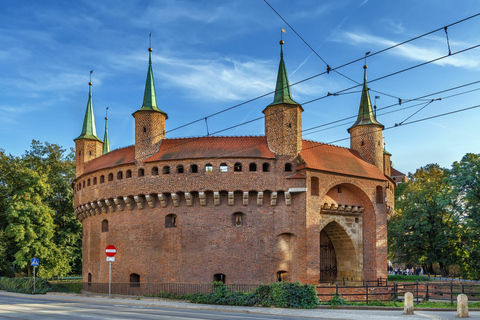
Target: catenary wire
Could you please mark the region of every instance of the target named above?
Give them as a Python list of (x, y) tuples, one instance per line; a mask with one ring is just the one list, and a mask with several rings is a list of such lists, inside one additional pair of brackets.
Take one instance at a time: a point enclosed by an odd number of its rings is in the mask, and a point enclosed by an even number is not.
[[(232, 106), (219, 111), (209, 115), (187, 123), (169, 130), (168, 132), (172, 132), (179, 129), (202, 121), (206, 118), (212, 117), (222, 113), (236, 108), (259, 99), (269, 95), (277, 91), (272, 91), (267, 93), (238, 104)], [(410, 39), (375, 52), (369, 55), (370, 57), (387, 51), (392, 49), (423, 37), (436, 32), (443, 29), (444, 27), (442, 27), (415, 37)], [(328, 73), (327, 71), (320, 73), (291, 84), (290, 87), (315, 78)], [(476, 17), (480, 15), (480, 13), (476, 14), (468, 17), (461, 20), (459, 20), (448, 25), (446, 27), (449, 27), (466, 21)], [(339, 66), (330, 70), (336, 70), (357, 62), (362, 60), (365, 58), (362, 57)], [(374, 91), (387, 96), (395, 97), (388, 94), (378, 91)]]

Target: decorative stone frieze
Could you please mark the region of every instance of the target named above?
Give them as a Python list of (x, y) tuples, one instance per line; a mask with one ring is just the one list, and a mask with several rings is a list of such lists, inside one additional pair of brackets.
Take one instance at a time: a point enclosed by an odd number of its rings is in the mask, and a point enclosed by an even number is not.
[(91, 205), (93, 213), (96, 214), (100, 214), (100, 210), (98, 204), (94, 202), (93, 202), (89, 205)]
[(125, 197), (123, 197), (123, 199), (125, 203), (128, 208), (128, 209), (133, 210), (133, 202), (131, 198), (127, 196)]
[(363, 211), (364, 213), (364, 208), (359, 206), (343, 205), (339, 205), (324, 203), (323, 207), (321, 209), (321, 213), (324, 214), (334, 214), (338, 215), (355, 216), (359, 216)]
[(285, 199), (285, 204), (288, 206), (292, 205), (291, 204), (291, 193), (287, 191), (287, 192), (284, 193)]
[(149, 207), (152, 208), (156, 207), (155, 206), (155, 197), (154, 197), (151, 195), (145, 195), (145, 198)]
[(119, 210), (122, 211), (124, 210), (124, 206), (122, 202), (122, 198), (120, 197), (114, 199), (114, 203), (116, 204), (117, 208), (121, 209)]
[(134, 196), (134, 201), (136, 202), (137, 206), (140, 210), (143, 209), (144, 205), (143, 206), (143, 201), (142, 196), (141, 196), (137, 195), (139, 196)]
[(192, 194), (188, 192), (185, 193), (185, 198), (187, 206), (192, 206), (193, 202)]
[(206, 197), (205, 192), (199, 192), (199, 196), (200, 204), (201, 206), (205, 206), (206, 204)]
[(271, 195), (270, 205), (272, 206), (276, 206), (277, 200), (277, 192), (272, 192)]
[(176, 193), (172, 193), (171, 196), (174, 206), (175, 207), (179, 207), (179, 197)]
[(262, 192), (258, 192), (257, 195), (257, 204), (258, 206), (262, 206), (263, 204), (263, 199), (264, 193)]
[(243, 204), (244, 206), (248, 206), (249, 198), (249, 192), (243, 192)]
[(114, 200), (106, 199), (105, 200), (105, 204), (107, 205), (110, 212), (114, 212), (115, 210), (115, 205), (113, 201)]
[(158, 194), (158, 198), (160, 202), (161, 206), (165, 208), (167, 205), (167, 196), (166, 198), (165, 194), (161, 193), (162, 194)]
[(105, 213), (107, 213), (107, 207), (103, 201), (102, 200), (98, 200), (100, 201), (97, 201), (98, 206), (100, 207), (102, 212)]

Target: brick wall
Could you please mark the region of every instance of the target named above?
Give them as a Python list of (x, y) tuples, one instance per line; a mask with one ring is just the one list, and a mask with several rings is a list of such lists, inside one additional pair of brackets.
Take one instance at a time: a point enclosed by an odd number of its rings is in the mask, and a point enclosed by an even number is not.
[(89, 161), (90, 161), (102, 155), (103, 153), (103, 142), (96, 140), (84, 139), (75, 140), (76, 152), (76, 177), (79, 177), (84, 171)]
[[(86, 174), (77, 178), (76, 185), (90, 180), (90, 185), (75, 191), (75, 210), (83, 224), (83, 277), (92, 274), (94, 282), (108, 282), (108, 264), (105, 260), (104, 248), (110, 244), (116, 245), (118, 252), (113, 267), (113, 282), (128, 282), (130, 273), (139, 274), (142, 282), (210, 283), (214, 274), (225, 274), (227, 283), (255, 284), (276, 281), (277, 272), (286, 271), (285, 280), (317, 284), (319, 279), (319, 262), (320, 232), (323, 228), (332, 240), (337, 254), (339, 277), (372, 280), (384, 275), (383, 266), (386, 260), (386, 204), (375, 204), (377, 188), (386, 182), (303, 169), (304, 179), (290, 179), (296, 172), (296, 158), (278, 155), (276, 159), (249, 158), (201, 159), (125, 165)], [(364, 211), (358, 215), (322, 213), (324, 203), (362, 207)], [(165, 218), (172, 213), (177, 217), (176, 228), (166, 228)], [(318, 195), (311, 195), (311, 177), (318, 178)], [(238, 212), (242, 213), (242, 226), (236, 227), (234, 216)], [(291, 188), (307, 188), (306, 192), (286, 193)], [(108, 232), (102, 232), (102, 222), (107, 219), (109, 227)], [(242, 163), (242, 172), (233, 171), (236, 162)], [(291, 163), (294, 171), (285, 173), (285, 163)], [(249, 163), (256, 163), (257, 171), (249, 172)], [(198, 173), (191, 173), (191, 164), (198, 165)], [(261, 166), (265, 163), (269, 163), (269, 171), (264, 173)], [(206, 163), (213, 165), (212, 172), (205, 172)], [(170, 174), (163, 174), (163, 166), (170, 166)], [(227, 163), (227, 172), (220, 172), (220, 166)], [(176, 172), (177, 165), (183, 165), (184, 173)], [(387, 199), (391, 199), (393, 189), (387, 189)], [(145, 176), (138, 177), (139, 168), (144, 170)], [(151, 175), (154, 167), (158, 167), (158, 175)], [(131, 178), (126, 178), (127, 169), (132, 172)], [(113, 174), (113, 181), (108, 181), (108, 174)], [(118, 171), (122, 171), (122, 179), (117, 178)], [(102, 174), (106, 182), (99, 183)], [(93, 178), (97, 178), (97, 184), (93, 184)]]
[(265, 117), (265, 135), (266, 135), (269, 147), (272, 151), (279, 155), (291, 155), (296, 156), (301, 151), (302, 145), (302, 122), (301, 118), (302, 108), (298, 105), (276, 105), (267, 107), (264, 111)]
[(383, 152), (382, 129), (377, 125), (363, 125), (352, 128), (350, 132), (350, 148), (357, 151), (366, 161), (378, 167), (381, 172), (384, 172), (383, 159)]
[(141, 161), (149, 156), (154, 154), (158, 150), (160, 143), (165, 137), (165, 124), (166, 116), (162, 113), (154, 111), (138, 111), (134, 113), (135, 121), (135, 158), (137, 161)]

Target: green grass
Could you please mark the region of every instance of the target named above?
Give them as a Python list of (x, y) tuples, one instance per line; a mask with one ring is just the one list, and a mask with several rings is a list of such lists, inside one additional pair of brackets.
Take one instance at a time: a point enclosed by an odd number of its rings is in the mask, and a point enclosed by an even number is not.
[[(373, 301), (368, 304), (361, 302), (352, 302), (344, 301), (340, 304), (333, 304), (329, 302), (321, 302), (320, 305), (339, 305), (362, 306), (369, 306), (392, 307), (404, 307), (404, 301)], [(451, 308), (456, 309), (457, 307), (456, 301), (452, 306), (451, 302), (422, 302), (424, 303), (414, 304), (414, 308)], [(480, 308), (480, 302), (469, 302), (469, 308)]]
[(420, 282), (433, 281), (429, 278), (424, 276), (408, 275), (388, 275), (388, 281), (401, 282), (413, 282), (418, 281)]

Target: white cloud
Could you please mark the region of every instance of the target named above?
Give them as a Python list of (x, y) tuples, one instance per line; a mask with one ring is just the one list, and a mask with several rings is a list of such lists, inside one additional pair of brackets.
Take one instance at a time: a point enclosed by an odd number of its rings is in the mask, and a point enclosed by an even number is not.
[(171, 57), (162, 56), (155, 58), (156, 69), (161, 71), (161, 76), (168, 80), (164, 82), (185, 89), (191, 96), (196, 98), (201, 97), (205, 99), (222, 101), (229, 100), (241, 100), (247, 97), (252, 97), (266, 93), (273, 90), (275, 82), (276, 69), (272, 69), (269, 61), (257, 60), (241, 61), (233, 58), (205, 59), (182, 59)]
[[(446, 48), (446, 43), (444, 39), (431, 37), (423, 40), (423, 46), (410, 43), (405, 44), (392, 49), (386, 52), (411, 60), (418, 61), (429, 61), (443, 56), (447, 53)], [(337, 41), (341, 41), (356, 45), (363, 45), (367, 44), (379, 49), (395, 45), (397, 42), (384, 38), (361, 32), (344, 32)], [(471, 56), (467, 53), (449, 57), (435, 62), (433, 63), (444, 66), (450, 65), (467, 69), (475, 68), (476, 70), (480, 65), (480, 61), (475, 57)]]
[(391, 28), (391, 32), (395, 34), (400, 34), (405, 32), (405, 27), (404, 27), (402, 22), (398, 22), (392, 19), (388, 18), (384, 18), (379, 21), (383, 22), (386, 25)]

